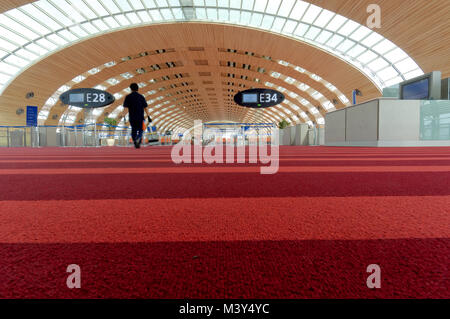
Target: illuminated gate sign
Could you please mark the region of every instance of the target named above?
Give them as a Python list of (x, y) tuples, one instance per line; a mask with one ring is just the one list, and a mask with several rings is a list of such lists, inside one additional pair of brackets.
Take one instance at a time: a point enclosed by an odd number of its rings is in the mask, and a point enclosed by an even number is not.
[(241, 106), (253, 108), (264, 108), (274, 106), (279, 104), (283, 102), (285, 98), (283, 94), (275, 90), (269, 89), (251, 89), (244, 91), (240, 92), (235, 95), (234, 98), (235, 103)]
[(70, 90), (62, 94), (60, 97), (61, 102), (65, 104), (82, 108), (97, 108), (106, 106), (111, 104), (115, 101), (115, 97), (111, 94), (105, 91), (89, 88), (78, 88), (76, 89)]

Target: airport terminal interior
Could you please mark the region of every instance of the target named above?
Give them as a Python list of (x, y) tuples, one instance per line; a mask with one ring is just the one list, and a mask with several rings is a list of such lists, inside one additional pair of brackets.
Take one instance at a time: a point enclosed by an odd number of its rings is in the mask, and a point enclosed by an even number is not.
[[(173, 299), (196, 298), (450, 298), (450, 1), (444, 0), (0, 0), (0, 298), (150, 298)], [(147, 102), (149, 117), (143, 116), (141, 138), (134, 139), (126, 97), (133, 92), (133, 82)]]

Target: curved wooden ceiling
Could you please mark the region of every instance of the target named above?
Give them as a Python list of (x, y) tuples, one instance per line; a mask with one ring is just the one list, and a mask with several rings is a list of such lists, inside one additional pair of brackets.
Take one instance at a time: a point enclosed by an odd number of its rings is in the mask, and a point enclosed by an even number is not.
[[(243, 80), (239, 76), (251, 78), (256, 76), (248, 70), (220, 66), (220, 61), (232, 61), (233, 55), (219, 52), (220, 48), (248, 51), (286, 61), (304, 68), (319, 75), (336, 86), (349, 98), (353, 88), (359, 88), (364, 94), (364, 100), (376, 96), (380, 93), (366, 77), (345, 63), (305, 44), (279, 36), (244, 28), (213, 24), (187, 23), (172, 25), (158, 25), (116, 32), (82, 42), (55, 54), (31, 67), (17, 78), (0, 97), (1, 124), (24, 124), (24, 118), (15, 114), (18, 105), (25, 106), (31, 104), (42, 106), (48, 98), (63, 84), (68, 82), (76, 75), (81, 74), (90, 68), (134, 53), (167, 48), (174, 48), (176, 53), (171, 60), (162, 57), (153, 61), (157, 63), (180, 60), (184, 61), (183, 70), (192, 77), (192, 85), (199, 93), (203, 106), (197, 101), (192, 101), (187, 104), (191, 109), (187, 111), (189, 116), (210, 119), (226, 116), (237, 120), (243, 117), (258, 119), (249, 115), (254, 111), (242, 110), (227, 106), (228, 89), (233, 90), (226, 83), (235, 81), (234, 89), (242, 89), (243, 85), (252, 86), (251, 81)], [(309, 0), (308, 2), (337, 13), (365, 25), (367, 16), (366, 7), (375, 2), (382, 8), (382, 28), (376, 31), (395, 43), (412, 57), (425, 72), (441, 70), (446, 78), (450, 75), (450, 56), (448, 48), (450, 37), (450, 7), (447, 0), (418, 0), (414, 1), (394, 0)], [(0, 12), (34, 1), (27, 0), (5, 0), (0, 3)], [(85, 83), (99, 84), (106, 75), (118, 75), (112, 67), (107, 73), (88, 79)], [(206, 80), (197, 73), (201, 69), (212, 70), (210, 78)], [(287, 83), (272, 78), (268, 80), (267, 75), (262, 79), (287, 88)], [(255, 63), (252, 58), (245, 56), (236, 58), (234, 62)], [(240, 78), (229, 81), (220, 76), (224, 73), (234, 74)], [(33, 100), (27, 100), (23, 97), (31, 90), (38, 94)], [(197, 66), (193, 60), (203, 59), (208, 61), (208, 66)], [(190, 51), (188, 47), (203, 47), (207, 49), (202, 53)], [(137, 78), (122, 82), (117, 87), (123, 88)], [(55, 110), (60, 117), (63, 112), (62, 108), (56, 106)], [(56, 124), (58, 119), (52, 120), (50, 116), (46, 124)], [(318, 90), (329, 99), (329, 90)], [(167, 73), (161, 72), (161, 77), (174, 73), (170, 68)], [(43, 78), (41, 74), (52, 74), (52, 78)], [(72, 59), (73, 56), (84, 56), (81, 60)], [(165, 97), (161, 102), (171, 101), (171, 97)], [(214, 91), (205, 90), (210, 85)], [(213, 99), (212, 94), (216, 94), (217, 102)], [(286, 44), (290, 51), (282, 49)], [(168, 81), (165, 86), (171, 86), (172, 82)], [(134, 65), (129, 65), (129, 70), (133, 70)], [(268, 70), (278, 71), (273, 66)], [(258, 43), (260, 38), (266, 44)], [(148, 41), (153, 37), (157, 41)], [(314, 114), (308, 114), (313, 120)], [(125, 47), (123, 43), (131, 44)], [(296, 104), (303, 109), (302, 104)], [(114, 109), (117, 104), (108, 109)]]
[[(154, 98), (161, 97), (157, 104), (167, 102), (166, 107), (181, 102), (176, 108), (185, 112), (186, 119), (219, 120), (240, 121), (245, 118), (257, 121), (268, 121), (274, 117), (269, 116), (270, 112), (256, 112), (229, 103), (232, 94), (247, 87), (265, 86), (267, 82), (286, 89), (302, 98), (309, 100), (314, 106), (321, 106), (318, 102), (296, 86), (288, 83), (284, 79), (291, 78), (306, 84), (321, 93), (325, 98), (338, 100), (337, 96), (322, 84), (299, 72), (290, 67), (280, 64), (280, 60), (310, 71), (336, 86), (348, 98), (355, 87), (364, 93), (364, 99), (374, 98), (380, 94), (374, 84), (360, 72), (345, 62), (321, 50), (301, 42), (286, 37), (242, 27), (204, 23), (180, 23), (155, 25), (119, 31), (81, 42), (58, 52), (32, 66), (24, 72), (8, 87), (0, 98), (0, 104), (8, 124), (23, 124), (25, 120), (14, 113), (18, 105), (44, 105), (48, 98), (65, 83), (93, 68), (111, 61), (118, 61), (131, 54), (160, 50), (167, 51), (159, 54), (150, 54), (115, 65), (87, 78), (73, 87), (85, 86), (90, 87), (104, 83), (109, 79), (128, 72), (136, 74), (132, 79), (124, 79), (118, 84), (107, 88), (110, 93), (121, 92), (133, 82), (144, 82), (148, 85), (140, 91), (143, 93), (165, 87), (165, 91), (158, 91)], [(286, 97), (301, 109), (294, 110), (287, 104), (279, 111), (287, 117), (309, 110), (291, 97)], [(56, 105), (51, 111), (46, 124), (57, 124), (66, 107)], [(169, 62), (173, 62), (175, 66), (140, 74), (136, 73), (137, 69), (149, 67), (156, 64), (163, 66)], [(323, 116), (324, 110), (319, 108), (319, 114), (307, 114), (312, 121), (317, 116)], [(26, 92), (35, 91), (35, 96), (31, 101), (25, 98)], [(105, 111), (110, 112), (122, 102), (123, 97)], [(178, 100), (174, 101), (175, 93), (184, 90), (179, 95)], [(271, 76), (273, 72), (280, 74), (279, 79)], [(157, 83), (149, 83), (149, 79), (157, 79)], [(176, 89), (170, 90), (170, 85), (177, 85)], [(177, 78), (175, 74), (182, 74), (183, 78)], [(167, 92), (172, 92), (172, 96), (166, 97)], [(340, 102), (337, 107), (346, 105)], [(53, 120), (53, 114), (59, 115)], [(166, 119), (162, 113), (161, 120)], [(255, 78), (259, 79), (259, 83), (255, 82)], [(196, 97), (189, 99), (195, 93)], [(283, 112), (286, 108), (290, 112)], [(158, 111), (161, 107), (153, 110)]]

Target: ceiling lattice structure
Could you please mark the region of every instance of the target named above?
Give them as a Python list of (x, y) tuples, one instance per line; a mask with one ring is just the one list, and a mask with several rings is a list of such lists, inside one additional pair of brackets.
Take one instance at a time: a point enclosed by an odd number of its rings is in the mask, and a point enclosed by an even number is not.
[(248, 26), (289, 36), (312, 44), (347, 61), (363, 72), (380, 88), (391, 85), (424, 73), (415, 61), (404, 51), (395, 44), (381, 35), (350, 19), (305, 1), (285, 0), (105, 0), (40, 0), (13, 9), (0, 14), (0, 93), (18, 74), (41, 58), (79, 41), (105, 33), (135, 26), (164, 22), (203, 21), (217, 22)]

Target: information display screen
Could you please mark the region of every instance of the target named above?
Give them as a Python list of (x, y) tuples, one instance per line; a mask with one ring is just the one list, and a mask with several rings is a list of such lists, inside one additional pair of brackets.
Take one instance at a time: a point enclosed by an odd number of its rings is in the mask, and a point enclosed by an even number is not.
[(112, 104), (115, 100), (114, 96), (108, 92), (96, 89), (88, 88), (79, 88), (77, 89), (70, 90), (61, 94), (60, 99), (64, 104), (70, 105), (82, 108), (94, 108), (103, 107)]
[(427, 78), (408, 84), (407, 84), (402, 87), (402, 93), (403, 99), (408, 100), (417, 100), (428, 99), (429, 97), (429, 79)]
[(269, 89), (251, 89), (249, 90), (243, 91), (236, 94), (234, 98), (235, 103), (241, 106), (253, 108), (264, 108), (274, 106), (279, 104), (283, 102), (285, 98), (283, 94), (275, 90)]
[(256, 94), (242, 94), (242, 102), (245, 103), (257, 103), (258, 101), (258, 95)]
[(78, 93), (76, 94), (70, 94), (69, 97), (69, 102), (72, 103), (80, 103), (84, 102), (84, 94), (82, 93)]

